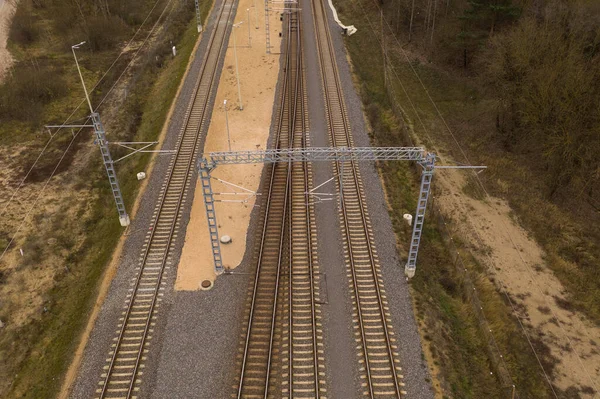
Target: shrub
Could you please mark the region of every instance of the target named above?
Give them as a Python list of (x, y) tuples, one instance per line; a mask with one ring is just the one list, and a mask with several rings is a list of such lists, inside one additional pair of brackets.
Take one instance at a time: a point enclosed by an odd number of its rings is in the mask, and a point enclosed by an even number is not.
[(44, 105), (66, 94), (66, 84), (56, 70), (46, 66), (41, 66), (32, 60), (32, 65), (25, 66), (21, 64), (14, 71), (11, 77), (5, 82), (0, 91), (0, 117), (35, 123), (40, 120), (42, 110)]
[(88, 42), (93, 51), (100, 51), (112, 48), (120, 39), (125, 30), (125, 26), (122, 20), (118, 17), (113, 16), (107, 17), (103, 17), (99, 16), (90, 18), (86, 25), (87, 34), (88, 38)]
[(39, 29), (36, 23), (37, 22), (37, 18), (32, 11), (31, 3), (24, 1), (23, 4), (19, 4), (13, 17), (9, 32), (9, 40), (23, 46), (30, 45), (39, 38)]

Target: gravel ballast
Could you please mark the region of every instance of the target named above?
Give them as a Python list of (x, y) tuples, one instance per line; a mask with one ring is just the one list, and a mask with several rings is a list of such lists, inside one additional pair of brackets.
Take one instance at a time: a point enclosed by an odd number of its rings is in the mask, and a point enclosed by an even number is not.
[[(118, 263), (118, 268), (86, 346), (83, 357), (70, 397), (75, 398), (87, 398), (94, 397), (110, 348), (131, 282), (137, 275), (135, 268), (139, 260), (145, 237), (155, 206), (158, 202), (159, 193), (169, 166), (170, 156), (159, 155), (149, 176), (147, 188), (142, 194), (139, 208), (129, 228), (122, 253)], [(203, 34), (176, 102), (161, 149), (170, 150), (175, 148), (184, 120), (186, 111), (194, 90), (195, 83), (201, 67), (215, 20), (223, 0), (216, 0)], [(176, 270), (172, 268), (166, 274), (167, 287), (158, 311), (157, 322), (150, 341), (150, 351), (145, 365), (141, 397), (147, 397), (146, 392), (151, 390), (146, 387), (146, 382), (152, 379), (155, 360), (160, 351), (166, 314), (170, 313), (173, 302), (172, 288)], [(183, 209), (182, 224), (177, 237), (173, 263), (177, 264), (185, 236), (184, 234), (192, 202), (192, 196), (188, 195)], [(214, 90), (209, 103), (209, 112), (211, 111), (216, 90)], [(219, 75), (222, 68), (223, 53), (218, 70)], [(193, 192), (194, 184), (189, 188)], [(196, 181), (195, 172), (192, 180)]]
[[(219, 277), (210, 291), (176, 292), (172, 290), (176, 269), (168, 271), (167, 286), (159, 311), (142, 377), (142, 387), (139, 398), (196, 398), (217, 399), (230, 397), (239, 368), (238, 356), (248, 290), (253, 277), (253, 249), (259, 206), (253, 212), (246, 257), (233, 274)], [(320, 269), (326, 275), (321, 280), (321, 294), (328, 303), (322, 305), (328, 398), (350, 399), (363, 397), (351, 315), (352, 309), (336, 203), (331, 201), (316, 205)], [(404, 261), (397, 256), (394, 231), (388, 214), (380, 179), (374, 164), (361, 164), (361, 171), (394, 328), (399, 341), (400, 360), (409, 398), (434, 398), (427, 369), (422, 358), (420, 340), (413, 313), (408, 285), (404, 277)], [(93, 398), (131, 281), (135, 276), (135, 268), (168, 165), (169, 157), (158, 157), (138, 212), (132, 223), (117, 273), (88, 343), (72, 396), (76, 398)], [(328, 146), (322, 93), (310, 3), (302, 4), (305, 61), (312, 146)], [(333, 42), (356, 146), (368, 146), (369, 142), (360, 100), (355, 91), (341, 33), (328, 11)], [(223, 0), (216, 0), (209, 22), (177, 102), (163, 148), (170, 149), (174, 147), (206, 48), (215, 15)], [(193, 198), (194, 183), (186, 202), (173, 259), (175, 265), (180, 255)], [(313, 165), (315, 186), (330, 178), (333, 171), (329, 163)], [(332, 192), (336, 187), (331, 183), (322, 189)]]
[[(396, 247), (395, 235), (389, 215), (380, 178), (374, 163), (361, 163), (360, 170), (381, 267), (394, 330), (398, 339), (400, 360), (407, 398), (433, 398), (434, 394), (427, 365), (423, 359), (419, 335), (413, 311), (408, 283), (404, 276), (404, 260), (399, 258)], [(339, 230), (333, 232), (332, 226), (339, 226), (336, 207), (332, 200), (329, 205), (319, 204), (316, 210), (319, 239), (319, 256), (322, 271), (327, 273), (327, 287), (330, 305), (324, 305), (324, 329), (330, 398), (346, 398), (359, 397), (358, 391), (349, 392), (349, 387), (358, 385), (356, 374), (353, 381), (349, 381), (349, 363), (357, 364), (355, 352), (344, 353), (343, 347), (352, 349), (356, 347), (350, 324), (351, 305)], [(333, 18), (330, 8), (326, 3), (330, 29), (347, 110), (353, 134), (355, 146), (370, 146), (368, 134), (361, 101), (355, 89), (341, 30)], [(309, 107), (311, 114), (311, 134), (313, 146), (328, 146), (328, 141), (324, 134), (326, 130), (323, 108), (323, 98), (319, 72), (315, 71), (318, 66), (314, 41), (314, 32), (310, 7), (305, 3), (303, 7), (305, 47), (309, 93)], [(331, 177), (331, 165), (315, 165), (315, 185)], [(338, 251), (333, 251), (336, 240)], [(344, 21), (349, 25), (353, 21)], [(313, 86), (318, 86), (319, 93)]]

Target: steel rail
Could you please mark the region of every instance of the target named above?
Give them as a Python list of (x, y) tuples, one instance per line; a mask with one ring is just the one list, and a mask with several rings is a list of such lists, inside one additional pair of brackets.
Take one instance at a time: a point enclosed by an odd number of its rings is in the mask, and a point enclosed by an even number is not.
[[(287, 374), (287, 394), (281, 379), (284, 398), (303, 397), (320, 398), (319, 347), (317, 329), (318, 318), (315, 300), (313, 249), (311, 226), (313, 220), (311, 208), (305, 207), (310, 178), (310, 165), (290, 161), (272, 166), (269, 183), (269, 192), (261, 234), (257, 272), (253, 283), (248, 322), (243, 345), (242, 365), (237, 392), (238, 397), (280, 397), (271, 390), (274, 366), (273, 352), (281, 346), (285, 354), (285, 321), (286, 303), (283, 299), (287, 293), (287, 341), (288, 345)], [(306, 146), (308, 118), (303, 81), (303, 69), (301, 47), (301, 29), (298, 12), (286, 13), (286, 46), (284, 54), (284, 71), (280, 93), (280, 105), (277, 116), (276, 148), (297, 148)], [(277, 266), (263, 259), (264, 244), (269, 238), (268, 224), (271, 217), (281, 222), (281, 230), (277, 232), (278, 242)], [(257, 307), (256, 301), (261, 297), (261, 289), (269, 295), (269, 313)], [(285, 183), (284, 198), (277, 198), (278, 202), (271, 203), (274, 186), (282, 187)], [(304, 306), (310, 307), (310, 329), (306, 328), (304, 322), (295, 324), (296, 319), (305, 321)], [(310, 358), (303, 348), (296, 357), (297, 347), (302, 347), (309, 339), (312, 350)], [(251, 340), (264, 340), (264, 355), (258, 356), (256, 352), (257, 343)], [(311, 362), (312, 376), (304, 368), (302, 374), (294, 375), (295, 368), (307, 366), (307, 362)], [(305, 303), (306, 290), (303, 286), (307, 278), (310, 282), (308, 299)], [(305, 240), (309, 248), (308, 265), (301, 258), (306, 255)], [(276, 328), (283, 327), (282, 338), (275, 339)], [(284, 246), (286, 238), (289, 259), (285, 262)], [(257, 323), (259, 332), (253, 335), (253, 323)], [(268, 327), (268, 334), (260, 332), (259, 326), (263, 331)], [(287, 285), (281, 282), (287, 274)], [(265, 320), (265, 315), (269, 315), (269, 321)], [(256, 351), (250, 351), (253, 344)], [(301, 206), (301, 215), (297, 212)], [(268, 280), (274, 277), (275, 281)]]
[[(330, 132), (330, 139), (333, 146), (353, 146), (353, 140), (348, 120), (332, 42), (327, 23), (327, 16), (322, 0), (313, 0), (313, 14), (315, 21), (315, 27), (325, 95), (326, 111)], [(369, 221), (362, 193), (361, 183), (357, 164), (350, 160), (351, 168), (346, 168), (346, 173), (350, 172), (353, 183), (364, 232), (364, 238), (366, 242), (371, 266), (372, 278), (376, 293), (383, 333), (385, 337), (386, 345), (394, 387), (396, 397), (401, 398), (402, 394), (395, 364), (396, 360), (391, 342), (382, 292), (379, 281), (379, 273), (377, 269), (374, 245), (371, 239)], [(351, 190), (343, 182), (345, 177), (339, 163), (335, 162), (335, 172), (338, 177), (338, 186), (341, 192), (340, 196), (343, 227), (348, 246), (347, 250), (352, 276), (352, 281), (361, 340), (369, 396), (373, 397), (377, 395), (374, 388), (376, 384), (371, 371), (370, 356), (365, 329), (360, 290), (358, 284), (357, 267), (353, 247), (354, 242), (347, 206), (346, 196), (354, 193), (346, 194), (346, 190)], [(328, 54), (326, 55), (319, 38), (326, 37)], [(334, 82), (327, 82), (327, 69), (331, 70)], [(334, 85), (335, 93), (327, 89)], [(334, 112), (330, 109), (333, 102)]]
[[(288, 346), (289, 350), (288, 365), (288, 399), (293, 399), (295, 393), (294, 382), (300, 384), (302, 378), (295, 378), (294, 373), (295, 369), (294, 362), (295, 342), (300, 341), (299, 346), (307, 339), (302, 336), (303, 330), (301, 322), (299, 328), (295, 327), (295, 311), (294, 301), (300, 307), (305, 304), (302, 300), (304, 292), (302, 285), (294, 284), (296, 278), (301, 279), (296, 273), (305, 276), (303, 265), (306, 256), (308, 276), (302, 279), (301, 283), (308, 279), (309, 287), (308, 298), (310, 309), (310, 324), (312, 351), (313, 382), (314, 396), (305, 389), (299, 390), (299, 396), (309, 396), (316, 399), (320, 399), (320, 380), (318, 340), (317, 328), (318, 318), (316, 310), (315, 267), (315, 260), (316, 252), (313, 246), (313, 232), (311, 226), (313, 222), (313, 217), (309, 203), (309, 195), (311, 175), (310, 164), (304, 162), (300, 163), (292, 162), (292, 173), (297, 172), (301, 168), (302, 178), (302, 182), (300, 195), (298, 199), (292, 186), (292, 205), (289, 218), (289, 243), (290, 263), (288, 279), (288, 317), (289, 327)], [(295, 21), (296, 30), (295, 34), (297, 46), (295, 53), (298, 58), (296, 63), (295, 76), (296, 85), (292, 94), (293, 105), (292, 112), (294, 116), (290, 129), (294, 132), (293, 148), (308, 148), (308, 119), (308, 111), (305, 103), (304, 74), (302, 56), (301, 18), (299, 12), (289, 13), (290, 23), (292, 28)], [(298, 224), (303, 224), (306, 247), (297, 248), (293, 246), (301, 246), (303, 236), (298, 238), (294, 234), (294, 230)], [(294, 205), (304, 210), (304, 218), (294, 217)], [(303, 369), (301, 375), (306, 374)]]
[[(206, 105), (213, 87), (218, 65), (223, 51), (223, 44), (227, 29), (218, 29), (220, 23), (227, 8), (226, 22), (231, 15), (233, 0), (228, 0), (223, 2), (216, 21), (216, 25), (211, 34), (207, 51), (207, 55), (202, 64), (190, 103), (186, 112), (185, 122), (177, 144), (177, 151), (174, 159), (171, 163), (166, 182), (166, 186), (163, 190), (159, 202), (159, 211), (152, 223), (150, 236), (146, 240), (147, 244), (143, 252), (141, 263), (141, 269), (136, 278), (119, 333), (116, 339), (115, 347), (109, 362), (100, 393), (100, 398), (106, 397), (108, 392), (115, 365), (132, 312), (137, 298), (136, 296), (145, 271), (144, 266), (147, 262), (152, 249), (157, 227), (161, 221), (161, 214), (168, 196), (176, 170), (181, 166), (178, 162), (181, 158), (186, 167), (183, 182), (175, 182), (174, 189), (179, 191), (175, 212), (171, 217), (171, 226), (166, 240), (167, 244), (160, 244), (164, 248), (155, 285), (151, 302), (146, 313), (145, 322), (137, 350), (137, 355), (132, 366), (131, 376), (126, 393), (126, 397), (130, 398), (134, 389), (139, 368), (151, 323), (154, 316), (155, 308), (165, 268), (170, 252), (171, 244), (182, 202), (190, 177), (193, 173), (193, 161), (196, 156), (200, 133), (206, 114)], [(192, 152), (182, 151), (195, 104), (201, 89), (206, 101), (201, 104), (201, 111), (197, 125), (191, 128), (195, 136), (191, 147)], [(220, 30), (216, 59), (210, 71), (210, 81), (208, 87), (201, 87), (202, 80), (207, 72), (207, 65)], [(122, 385), (122, 381), (117, 381)]]
[[(256, 301), (259, 293), (260, 281), (267, 238), (268, 226), (272, 212), (271, 205), (275, 184), (276, 172), (283, 168), (287, 168), (285, 184), (284, 207), (279, 235), (279, 251), (276, 269), (276, 277), (273, 295), (273, 300), (269, 339), (263, 396), (266, 399), (268, 396), (273, 348), (273, 342), (279, 291), (279, 280), (281, 271), (284, 241), (285, 221), (287, 214), (288, 193), (291, 174), (290, 164), (281, 164), (274, 164), (271, 168), (267, 198), (259, 248), (259, 253), (250, 306), (250, 310), (244, 346), (240, 376), (237, 393), (237, 399), (243, 398), (246, 378), (247, 365), (250, 349), (253, 328), (255, 323), (254, 314), (256, 310)], [(290, 118), (285, 107), (280, 107), (276, 139), (275, 138), (276, 147), (280, 149), (282, 140), (287, 141), (286, 148), (289, 143), (288, 138), (280, 136), (284, 126), (284, 122)], [(286, 96), (289, 83), (287, 72), (284, 76), (282, 97)], [(287, 51), (286, 56), (286, 67), (288, 64), (291, 56)], [(288, 46), (289, 44), (289, 31), (288, 33)]]

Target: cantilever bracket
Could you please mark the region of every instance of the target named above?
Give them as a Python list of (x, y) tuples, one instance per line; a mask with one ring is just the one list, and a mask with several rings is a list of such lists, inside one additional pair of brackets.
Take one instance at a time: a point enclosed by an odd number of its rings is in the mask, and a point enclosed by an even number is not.
[[(156, 141), (152, 142), (109, 142), (106, 144), (116, 145), (127, 149), (133, 151), (128, 154), (114, 161), (113, 163), (116, 163), (124, 159), (128, 158), (128, 157), (137, 153), (174, 153), (176, 150), (146, 150), (146, 149), (160, 142)], [(135, 145), (142, 145), (142, 147), (140, 148), (131, 147)]]

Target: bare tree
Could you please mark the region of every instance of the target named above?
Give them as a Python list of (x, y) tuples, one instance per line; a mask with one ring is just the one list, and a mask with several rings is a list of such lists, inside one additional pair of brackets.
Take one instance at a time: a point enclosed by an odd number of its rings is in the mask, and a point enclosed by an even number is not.
[(434, 8), (432, 17), (432, 21), (431, 38), (431, 44), (433, 44), (434, 35), (435, 27), (435, 22), (437, 10), (437, 0), (433, 0), (434, 2)]

